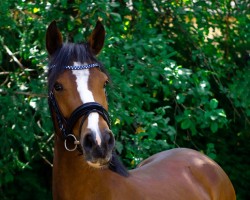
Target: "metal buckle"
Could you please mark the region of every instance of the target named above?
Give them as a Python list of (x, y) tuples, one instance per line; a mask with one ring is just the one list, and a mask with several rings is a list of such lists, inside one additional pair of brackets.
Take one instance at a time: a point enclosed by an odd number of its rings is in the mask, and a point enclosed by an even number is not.
[[(72, 134), (70, 134), (66, 136), (64, 143), (65, 149), (68, 151), (74, 151), (78, 148), (76, 147), (80, 144), (80, 140), (79, 142), (76, 137)], [(74, 148), (70, 149), (69, 147), (68, 149), (67, 140), (70, 136), (71, 137), (74, 139), (74, 146), (75, 144)]]

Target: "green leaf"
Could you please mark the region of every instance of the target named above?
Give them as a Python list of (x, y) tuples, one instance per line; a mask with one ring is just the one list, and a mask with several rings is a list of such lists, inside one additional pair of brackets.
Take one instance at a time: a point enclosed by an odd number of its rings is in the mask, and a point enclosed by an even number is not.
[(109, 4), (110, 6), (115, 8), (120, 6), (120, 3), (118, 2), (112, 2)]
[(181, 126), (182, 129), (186, 129), (190, 128), (190, 127), (192, 123), (193, 122), (189, 119), (186, 119), (182, 121)]
[(214, 122), (212, 122), (210, 128), (213, 133), (217, 132), (218, 128), (218, 123)]
[(110, 15), (113, 16), (115, 21), (118, 22), (122, 21), (121, 15), (119, 13), (111, 12)]
[(218, 106), (218, 100), (213, 98), (214, 99), (211, 99), (209, 104), (211, 109), (216, 109)]
[(192, 136), (196, 135), (197, 134), (197, 130), (195, 124), (193, 122), (190, 127), (191, 132)]
[(8, 171), (5, 175), (5, 180), (6, 182), (10, 182), (14, 180), (14, 176), (9, 172)]
[(117, 150), (119, 154), (121, 154), (123, 149), (123, 144), (121, 142), (117, 141), (116, 140), (116, 144), (115, 147), (116, 145), (116, 150)]
[(178, 94), (176, 97), (177, 102), (180, 104), (184, 103), (185, 99), (185, 96), (182, 94)]
[(227, 117), (225, 111), (222, 109), (217, 109), (216, 112), (218, 115), (219, 116), (225, 118)]

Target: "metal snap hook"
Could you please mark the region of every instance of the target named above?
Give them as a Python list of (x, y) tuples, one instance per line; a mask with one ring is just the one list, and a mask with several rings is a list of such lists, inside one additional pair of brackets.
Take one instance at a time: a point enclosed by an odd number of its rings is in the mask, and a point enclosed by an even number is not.
[[(67, 135), (65, 140), (64, 143), (65, 149), (68, 151), (74, 151), (78, 148), (76, 147), (80, 144), (80, 140), (79, 142), (76, 137), (72, 134), (68, 134), (70, 135)], [(74, 148), (70, 149), (69, 147), (68, 149), (67, 140), (68, 138), (72, 137), (74, 140), (74, 146), (75, 144)]]

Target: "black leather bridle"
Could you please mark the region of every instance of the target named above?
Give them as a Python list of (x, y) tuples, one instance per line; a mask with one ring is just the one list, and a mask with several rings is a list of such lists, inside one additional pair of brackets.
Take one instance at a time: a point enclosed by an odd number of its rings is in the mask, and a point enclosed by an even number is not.
[[(48, 100), (51, 112), (54, 111), (55, 113), (58, 126), (62, 134), (65, 141), (65, 148), (69, 151), (74, 151), (79, 143), (79, 141), (78, 141), (73, 133), (73, 129), (78, 120), (81, 118), (81, 126), (90, 114), (94, 112), (100, 114), (107, 123), (109, 127), (109, 129), (111, 125), (109, 115), (105, 108), (103, 106), (96, 102), (91, 102), (85, 103), (76, 108), (72, 113), (68, 119), (65, 118), (61, 112), (55, 97), (53, 91), (50, 91), (49, 94)], [(80, 70), (89, 69), (94, 67), (98, 67), (100, 65), (97, 63), (93, 63), (95, 64), (91, 64), (79, 66), (65, 66), (64, 68), (68, 70)], [(69, 138), (73, 138), (75, 146), (72, 150), (67, 147), (67, 139)], [(49, 69), (52, 69), (56, 66), (53, 66)]]

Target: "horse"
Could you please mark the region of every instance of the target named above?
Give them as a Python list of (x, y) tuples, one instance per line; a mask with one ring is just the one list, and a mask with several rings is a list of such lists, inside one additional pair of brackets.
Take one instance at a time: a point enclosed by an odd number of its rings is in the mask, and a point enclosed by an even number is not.
[(227, 175), (219, 165), (205, 155), (195, 150), (184, 148), (176, 148), (158, 153), (141, 162), (137, 168), (129, 171), (125, 168), (115, 152), (115, 139), (111, 127), (105, 90), (105, 86), (109, 81), (109, 77), (103, 65), (96, 58), (104, 45), (105, 31), (103, 24), (98, 20), (86, 43), (64, 43), (62, 35), (55, 21), (51, 22), (47, 29), (46, 36), (46, 48), (49, 56), (48, 71), (48, 102), (55, 131), (52, 188), (54, 200), (78, 200), (82, 199), (91, 200), (180, 200), (235, 200), (236, 196), (233, 186)]

